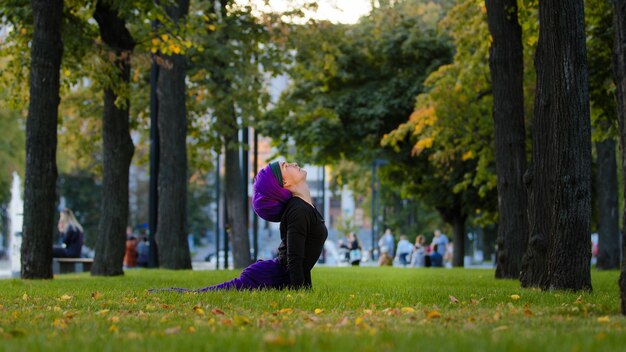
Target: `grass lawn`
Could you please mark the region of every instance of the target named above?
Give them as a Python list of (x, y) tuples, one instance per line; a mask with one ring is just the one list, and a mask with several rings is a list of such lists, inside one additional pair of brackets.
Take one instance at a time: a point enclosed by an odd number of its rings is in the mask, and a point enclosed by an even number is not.
[(434, 351), (441, 350), (534, 351), (538, 350), (579, 351), (597, 351), (624, 350), (626, 346), (626, 319), (619, 315), (618, 272), (593, 272), (593, 293), (544, 292), (520, 289), (517, 280), (493, 280), (493, 270), (461, 269), (415, 269), (367, 267), (332, 268), (320, 267), (313, 270), (314, 290), (307, 292), (285, 291), (229, 292), (197, 294), (147, 293), (148, 288), (179, 287), (198, 288), (236, 277), (236, 271), (194, 271), (130, 270), (121, 278), (94, 278), (86, 274), (57, 276), (54, 280), (42, 281), (0, 280), (0, 351), (73, 351), (78, 350), (123, 352), (139, 350), (153, 351), (172, 350), (260, 351), (269, 350), (327, 351)]

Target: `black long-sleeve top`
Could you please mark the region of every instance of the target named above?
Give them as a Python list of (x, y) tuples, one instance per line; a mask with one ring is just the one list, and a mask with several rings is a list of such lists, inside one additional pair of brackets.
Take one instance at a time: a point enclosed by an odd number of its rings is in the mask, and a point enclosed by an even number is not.
[(281, 239), (282, 241), (278, 248), (278, 258), (281, 264), (287, 267), (290, 278), (290, 287), (295, 289), (312, 287), (311, 278), (311, 271), (320, 256), (327, 238), (328, 234), (323, 217), (318, 210), (300, 198), (296, 197), (292, 197), (288, 203), (282, 217), (280, 227)]
[(71, 225), (67, 227), (67, 228), (65, 233), (62, 233), (63, 238), (62, 241), (66, 246), (65, 250), (68, 257), (77, 257), (77, 258), (81, 256), (82, 247), (83, 243), (83, 233), (78, 229)]

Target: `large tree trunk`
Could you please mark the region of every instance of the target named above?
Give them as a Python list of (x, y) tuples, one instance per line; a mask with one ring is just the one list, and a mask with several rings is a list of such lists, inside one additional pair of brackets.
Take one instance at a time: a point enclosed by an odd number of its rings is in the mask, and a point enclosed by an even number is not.
[(34, 34), (31, 46), (30, 96), (26, 129), (26, 164), (24, 202), (23, 240), (21, 250), (21, 277), (28, 279), (45, 279), (52, 278), (52, 251), (54, 222), (56, 217), (55, 202), (57, 172), (56, 161), (58, 106), (60, 101), (59, 90), (60, 67), (63, 50), (61, 31), (63, 0), (32, 0), (34, 24)]
[(523, 174), (526, 169), (526, 163), (523, 88), (523, 51), (521, 39), (521, 30), (517, 16), (517, 0), (486, 0), (488, 24), (493, 41), (490, 50), (490, 66), (494, 99), (493, 115), (495, 131), (495, 157), (496, 161), (499, 217), (496, 278), (518, 278), (521, 270), (522, 257), (527, 245), (528, 233), (528, 225), (526, 212), (527, 202), (526, 190), (523, 181)]
[[(625, 187), (623, 196), (626, 201), (626, 0), (614, 0), (615, 10), (614, 18), (615, 38), (615, 43), (613, 57), (613, 68), (615, 77), (616, 89), (617, 110), (620, 144), (621, 148), (622, 182)], [(626, 231), (622, 230), (622, 254), (621, 273), (619, 281), (621, 302), (621, 313), (626, 316), (626, 255)], [(623, 214), (623, 218), (626, 224), (626, 208)]]
[[(104, 172), (102, 201), (98, 235), (96, 242), (94, 263), (91, 271), (92, 275), (114, 276), (123, 274), (123, 260), (125, 252), (126, 228), (128, 224), (128, 216), (129, 202), (128, 198), (129, 178), (129, 168), (134, 149), (129, 130), (129, 100), (125, 100), (124, 106), (118, 107), (115, 103), (118, 97), (111, 86), (105, 89), (104, 100), (103, 129), (103, 165)], [(99, 25), (101, 37), (115, 55), (115, 66), (119, 81), (123, 84), (128, 84), (130, 79), (130, 56), (135, 44), (126, 26), (125, 21), (118, 16), (117, 12), (113, 10), (99, 0), (94, 16)]]
[(596, 182), (597, 186), (598, 216), (598, 232), (599, 236), (597, 262), (597, 268), (606, 270), (619, 268), (620, 258), (620, 245), (619, 222), (617, 174), (615, 143), (614, 138), (609, 138), (603, 141), (596, 142), (597, 160), (598, 169)]
[(530, 277), (546, 279), (527, 282), (522, 274), (522, 286), (536, 285), (544, 289), (591, 290), (590, 265), (591, 250), (590, 235), (591, 205), (591, 150), (590, 123), (583, 0), (545, 1), (539, 3), (540, 32), (536, 55), (537, 85), (534, 132), (533, 165), (531, 172), (530, 223), (531, 233), (529, 252), (533, 250), (538, 237), (544, 236), (547, 244), (545, 267), (534, 267), (546, 274)]
[[(232, 128), (232, 133), (224, 138), (225, 150), (225, 182), (227, 203), (228, 221), (227, 226), (230, 230), (232, 242), (233, 263), (235, 268), (245, 268), (251, 263), (250, 252), (250, 245), (247, 227), (247, 222), (243, 218), (246, 213), (247, 202), (244, 202), (243, 196), (243, 183), (241, 177), (242, 174), (240, 164), (238, 141), (238, 132), (236, 128)], [(235, 119), (234, 112), (234, 108), (232, 118)]]
[[(187, 127), (185, 99), (185, 57), (175, 54), (170, 56), (162, 56), (163, 61), (167, 63), (160, 68), (157, 89), (159, 102), (158, 115), (158, 121), (160, 144), (160, 152), (158, 190), (158, 227), (156, 236), (160, 266), (169, 269), (191, 269), (191, 260), (186, 231), (187, 185), (187, 164), (186, 141)], [(169, 15), (176, 23), (186, 15), (189, 7), (189, 0), (179, 0), (177, 6), (166, 9)]]

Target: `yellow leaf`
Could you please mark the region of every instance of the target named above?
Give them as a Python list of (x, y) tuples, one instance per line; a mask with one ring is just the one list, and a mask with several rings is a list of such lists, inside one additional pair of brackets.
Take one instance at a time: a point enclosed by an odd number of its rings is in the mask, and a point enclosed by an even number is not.
[(25, 292), (22, 297), (23, 300), (26, 301), (27, 301), (29, 297), (28, 296)]
[(190, 333), (194, 333), (196, 332), (196, 328), (192, 326), (191, 325), (188, 329), (188, 330)]
[(279, 313), (284, 314), (289, 314), (293, 313), (293, 309), (291, 308), (284, 308), (280, 310)]
[(355, 321), (355, 325), (357, 326), (361, 325), (362, 321), (363, 323), (364, 318), (362, 317), (357, 317)]
[(101, 293), (97, 291), (91, 294), (92, 299), (98, 299), (102, 297), (102, 293)]
[(234, 324), (237, 326), (241, 326), (250, 324), (250, 319), (244, 316), (234, 316), (233, 319)]
[(152, 311), (156, 310), (156, 306), (151, 304), (147, 304), (145, 308), (148, 311)]
[(216, 30), (216, 26), (212, 24), (210, 24), (209, 26), (208, 24), (208, 28), (210, 31), (214, 31)]
[(61, 311), (61, 308), (58, 306), (54, 306), (56, 307), (53, 307), (53, 309), (56, 313), (57, 312)]
[(25, 35), (27, 32), (26, 28), (21, 28), (20, 33), (20, 34)]
[(71, 300), (72, 298), (72, 296), (65, 294), (61, 296), (60, 299), (63, 300)]
[(509, 297), (513, 300), (518, 300), (522, 297), (518, 296), (520, 295), (514, 294)]
[(204, 316), (205, 312), (201, 307), (195, 306), (193, 309), (194, 312), (198, 315)]
[(120, 330), (119, 329), (116, 325), (111, 325), (109, 329), (107, 330), (110, 332), (116, 333)]
[(470, 159), (473, 158), (473, 151), (470, 150), (470, 151), (465, 152), (462, 156), (462, 160), (465, 161)]
[(96, 315), (105, 315), (111, 310), (107, 309), (103, 309), (105, 310), (101, 310), (96, 313)]
[(602, 323), (609, 323), (610, 321), (610, 320), (609, 316), (602, 316), (597, 318), (597, 322)]
[(119, 322), (120, 318), (116, 316), (114, 316), (109, 319), (109, 320), (114, 323), (115, 323)]
[(162, 40), (166, 42), (167, 40), (168, 42), (169, 36), (166, 34), (162, 34), (161, 37)]
[(323, 312), (323, 310), (318, 308), (317, 307), (314, 311), (315, 314), (319, 314)]
[(404, 313), (414, 313), (415, 311), (415, 309), (411, 307), (403, 307), (402, 309), (401, 307), (401, 312)]
[(427, 314), (426, 318), (430, 319), (437, 318), (441, 317), (441, 315), (438, 311), (434, 310), (432, 311), (431, 311)]
[(157, 46), (158, 46), (160, 42), (159, 41), (157, 38), (153, 38), (151, 41), (152, 45), (156, 47)]

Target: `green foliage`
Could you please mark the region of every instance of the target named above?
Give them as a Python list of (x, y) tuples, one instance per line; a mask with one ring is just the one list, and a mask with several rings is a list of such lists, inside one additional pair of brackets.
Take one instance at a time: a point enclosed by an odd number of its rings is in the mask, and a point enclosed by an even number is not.
[(289, 148), (295, 146), (295, 158), (302, 161), (332, 165), (342, 158), (368, 164), (379, 152), (380, 137), (394, 128), (410, 114), (415, 96), (423, 90), (422, 82), (431, 71), (450, 59), (450, 49), (445, 40), (426, 24), (432, 22), (431, 10), (427, 21), (418, 15), (418, 6), (435, 4), (425, 1), (413, 1), (375, 10), (356, 25), (336, 25), (326, 22), (311, 22), (297, 29), (291, 39), (296, 43), (296, 62), (289, 71), (291, 83), (276, 106), (266, 117), (261, 126), (263, 134), (273, 137), (281, 154), (291, 155)]
[(587, 38), (587, 56), (589, 75), (589, 91), (593, 132), (592, 136), (595, 141), (600, 141), (617, 135), (617, 121), (615, 95), (615, 86), (612, 68), (612, 51), (614, 38), (613, 21), (613, 2), (605, 0), (585, 0), (585, 15)]
[(463, 350), (499, 351), (576, 350), (621, 351), (623, 347), (625, 318), (619, 315), (619, 299), (615, 292), (618, 271), (593, 273), (594, 293), (547, 292), (520, 289), (517, 280), (494, 280), (492, 270), (476, 269), (421, 269), (401, 270), (397, 268), (352, 267), (346, 268), (317, 268), (313, 270), (313, 291), (235, 291), (203, 294), (147, 293), (147, 288), (166, 287), (201, 287), (230, 279), (240, 273), (231, 271), (198, 271), (130, 270), (123, 276), (103, 279), (91, 277), (87, 274), (58, 276), (53, 280), (26, 281), (0, 280), (0, 329), (4, 351), (42, 350), (57, 351), (121, 350), (128, 351), (163, 350), (206, 350), (208, 346), (219, 346), (220, 350), (246, 351), (259, 350), (346, 351), (415, 350), (415, 346), (432, 346), (436, 350)]
[(4, 204), (10, 201), (11, 194), (10, 194), (13, 176), (13, 171), (23, 175), (25, 160), (25, 128), (23, 124), (23, 120), (17, 112), (7, 109), (4, 104), (0, 104), (0, 126), (3, 126), (0, 130), (0, 165), (3, 165), (0, 169), (0, 204)]

